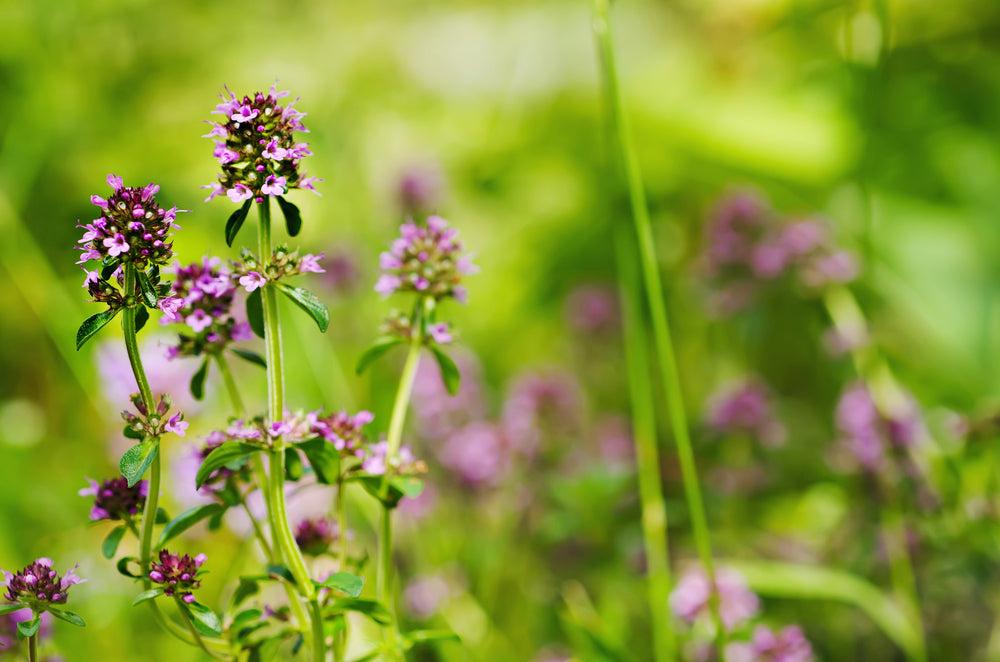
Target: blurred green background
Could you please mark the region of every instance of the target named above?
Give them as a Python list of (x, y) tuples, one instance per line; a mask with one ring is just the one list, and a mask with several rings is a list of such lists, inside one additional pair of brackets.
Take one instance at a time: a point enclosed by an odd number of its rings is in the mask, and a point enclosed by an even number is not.
[[(99, 373), (117, 339), (115, 324), (101, 333), (108, 346), (73, 349), (76, 326), (97, 308), (86, 303), (74, 245), (109, 172), (124, 176), (126, 185), (161, 184), (160, 201), (187, 209), (175, 248), (185, 263), (210, 253), (235, 258), (221, 239), (229, 201), (202, 202), (217, 170), (205, 123), (224, 84), (240, 95), (278, 84), (300, 98), (313, 156), (304, 163), (323, 196), (294, 193), (306, 221), (299, 245), (356, 266), (355, 281), (313, 280), (335, 320), (324, 337), (292, 308), (284, 309), (290, 404), (299, 408), (370, 408), (385, 427), (401, 356), (358, 379), (351, 369), (390, 306), (372, 291), (379, 253), (394, 237), (402, 217), (396, 190), (404, 172), (436, 171), (442, 183), (433, 207), (457, 226), (483, 272), (469, 279), (470, 304), (447, 309), (481, 377), (482, 419), (496, 421), (525, 375), (543, 375), (571, 394), (543, 426), (537, 455), (518, 459), (494, 485), (469, 487), (433, 461), (429, 480), (440, 497), (432, 512), (398, 535), (403, 585), (432, 576), (445, 586), (429, 614), (410, 608), (411, 622), (455, 628), (466, 642), (413, 653), (418, 660), (535, 660), (548, 653), (609, 660), (583, 632), (597, 632), (627, 659), (650, 660), (637, 495), (627, 455), (616, 464), (602, 454), (602, 443), (628, 410), (617, 322), (595, 329), (574, 324), (574, 293), (616, 291), (611, 228), (628, 220), (627, 198), (614, 168), (587, 3), (582, 0), (290, 2), (0, 1), (0, 8), (0, 373), (0, 567), (14, 569), (43, 554), (91, 579), (72, 593), (72, 607), (89, 621), (85, 630), (59, 626), (53, 648), (67, 660), (199, 660), (154, 631), (145, 611), (129, 607), (135, 590), (98, 552), (106, 528), (88, 525), (84, 476), (111, 477), (124, 444), (115, 422), (131, 384)], [(620, 1), (614, 6), (620, 66), (645, 178), (718, 556), (729, 558), (781, 558), (837, 565), (884, 585), (886, 574), (862, 481), (829, 467), (834, 403), (851, 369), (824, 356), (816, 340), (825, 323), (818, 302), (787, 296), (733, 322), (710, 318), (697, 268), (707, 210), (732, 185), (755, 185), (787, 213), (825, 213), (840, 241), (863, 259), (858, 293), (878, 343), (933, 425), (949, 412), (987, 411), (998, 390), (1000, 231), (1000, 6), (993, 0), (830, 2), (807, 0)], [(1000, 638), (991, 639), (999, 599), (995, 443), (948, 447), (936, 456), (946, 489), (938, 508), (917, 518), (917, 563), (932, 660), (1000, 660)], [(774, 391), (790, 435), (786, 446), (759, 459), (765, 487), (734, 490), (723, 472), (733, 453), (703, 429), (704, 402), (727, 379), (759, 373)], [(766, 611), (777, 623), (800, 622), (822, 660), (903, 659), (860, 610), (830, 602), (765, 600)], [(675, 560), (694, 558), (673, 452), (663, 434), (665, 483)], [(205, 590), (217, 596), (239, 547), (238, 533), (186, 542), (218, 564)], [(189, 413), (191, 439), (225, 423), (229, 402), (218, 392)], [(357, 545), (374, 553), (371, 513), (360, 493), (352, 504)], [(238, 374), (252, 402), (262, 404), (263, 377), (242, 364)], [(198, 365), (180, 362), (171, 374), (181, 390)], [(409, 436), (428, 458), (440, 441)], [(186, 439), (167, 455), (184, 455)]]

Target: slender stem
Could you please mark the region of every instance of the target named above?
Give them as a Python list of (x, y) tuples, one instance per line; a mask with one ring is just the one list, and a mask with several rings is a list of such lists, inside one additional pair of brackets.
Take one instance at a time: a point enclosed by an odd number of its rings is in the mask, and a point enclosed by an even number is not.
[(640, 170), (619, 84), (610, 25), (610, 6), (608, 0), (592, 0), (594, 15), (593, 26), (601, 54), (606, 94), (610, 103), (612, 119), (621, 152), (620, 156), (628, 186), (635, 230), (639, 244), (640, 262), (651, 319), (660, 372), (665, 386), (668, 412), (679, 458), (686, 499), (690, 515), (695, 542), (701, 562), (713, 588), (708, 602), (715, 629), (720, 661), (725, 662), (725, 646), (727, 635), (720, 616), (718, 591), (715, 582), (715, 572), (708, 525), (681, 392), (681, 383), (673, 347), (646, 200)]
[(338, 477), (337, 486), (337, 509), (338, 553), (337, 557), (340, 571), (346, 571), (348, 557), (346, 503), (346, 496), (345, 491), (346, 485), (342, 477)]
[(648, 343), (643, 323), (639, 291), (641, 286), (632, 253), (627, 247), (624, 232), (616, 233), (621, 296), (625, 331), (624, 343), (632, 406), (633, 430), (640, 494), (642, 505), (642, 522), (647, 570), (647, 587), (653, 634), (654, 658), (657, 662), (669, 662), (677, 659), (676, 637), (668, 604), (672, 583), (669, 561), (666, 507), (663, 496), (651, 379), (649, 368)]
[[(296, 598), (291, 600), (293, 610), (298, 609), (296, 613), (301, 627), (311, 626), (313, 641), (313, 661), (325, 662), (325, 639), (322, 616), (319, 606), (316, 592), (300, 551), (294, 540), (288, 519), (284, 491), (284, 438), (276, 437), (269, 455), (270, 472), (267, 492), (272, 538), (294, 577), (300, 594), (309, 601), (311, 618), (306, 618)], [(273, 422), (282, 420), (284, 415), (284, 380), (281, 335), (276, 287), (272, 281), (262, 287), (262, 299), (264, 319), (268, 385), (268, 421)], [(258, 233), (260, 257), (266, 274), (271, 256), (270, 235), (271, 225), (269, 197), (265, 196), (258, 208), (260, 220)]]
[(207, 654), (211, 657), (215, 659), (227, 660), (232, 659), (227, 655), (221, 655), (215, 652), (207, 646), (201, 635), (196, 628), (188, 614), (186, 607), (180, 599), (175, 597), (179, 611), (189, 631), (197, 645)]
[(250, 509), (244, 497), (240, 502), (253, 527), (257, 539), (268, 561), (274, 562), (274, 553), (267, 540), (264, 532), (260, 524)]
[[(423, 341), (422, 331), (419, 324), (414, 324), (413, 328), (410, 346), (404, 365), (397, 394), (392, 411), (388, 435), (388, 444), (387, 461), (396, 455), (401, 445), (402, 432), (419, 362), (419, 354)], [(418, 299), (417, 306), (422, 305), (422, 301)]]
[(215, 353), (214, 358), (224, 381), (236, 415), (241, 418), (245, 417), (246, 410), (243, 401), (227, 360), (221, 353)]
[[(37, 644), (37, 632), (28, 637), (29, 656), (29, 662), (37, 662), (37, 652), (36, 648)], [(33, 613), (33, 618), (38, 616)]]

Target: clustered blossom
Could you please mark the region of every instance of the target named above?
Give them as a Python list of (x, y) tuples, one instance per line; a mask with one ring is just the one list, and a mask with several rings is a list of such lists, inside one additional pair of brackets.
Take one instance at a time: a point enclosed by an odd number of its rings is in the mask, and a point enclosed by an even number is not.
[(813, 662), (815, 659), (811, 645), (799, 626), (789, 626), (776, 633), (766, 626), (760, 625), (754, 630), (752, 642), (748, 643), (734, 643), (727, 647), (727, 659), (736, 662)]
[(458, 256), (464, 245), (456, 239), (459, 231), (448, 227), (447, 221), (438, 216), (429, 216), (424, 226), (409, 221), (400, 227), (401, 237), (394, 241), (390, 250), (380, 254), (381, 275), (375, 286), (376, 291), (387, 296), (395, 292), (414, 292), (440, 300), (450, 296), (464, 304), (467, 299), (467, 291), (459, 284), (462, 276), (477, 273), (478, 269), (468, 255)]
[(338, 524), (326, 518), (309, 518), (302, 521), (297, 525), (295, 533), (295, 540), (300, 549), (306, 554), (317, 556), (325, 553), (339, 538), (340, 534)]
[(148, 484), (146, 480), (139, 481), (130, 488), (124, 476), (105, 480), (101, 483), (88, 478), (89, 486), (78, 491), (80, 496), (94, 496), (94, 504), (89, 515), (92, 521), (109, 520), (129, 520), (142, 510), (148, 493)]
[(324, 416), (317, 412), (312, 428), (315, 433), (334, 445), (335, 449), (341, 452), (342, 456), (352, 455), (358, 457), (363, 457), (366, 443), (362, 428), (374, 420), (374, 415), (370, 411), (363, 410), (352, 416), (348, 415), (344, 410)]
[(435, 574), (427, 576), (418, 577), (411, 581), (404, 591), (403, 598), (409, 614), (419, 620), (426, 620), (436, 614), (442, 605), (455, 593), (455, 589), (443, 574)]
[(198, 577), (200, 567), (207, 559), (206, 555), (202, 553), (193, 558), (188, 555), (179, 555), (163, 549), (159, 553), (159, 560), (151, 562), (151, 569), (148, 576), (153, 582), (164, 585), (164, 595), (180, 597), (186, 604), (196, 601), (192, 591), (200, 587), (200, 581)]
[(330, 442), (344, 456), (363, 457), (365, 453), (362, 427), (373, 420), (373, 415), (367, 411), (360, 411), (352, 417), (343, 411), (326, 415), (322, 410), (307, 412), (292, 412), (286, 410), (282, 419), (268, 424), (262, 416), (247, 420), (240, 419), (234, 420), (224, 431), (215, 431), (209, 435), (208, 442), (216, 446), (226, 441), (258, 442), (268, 446), (274, 438), (283, 437), (288, 443), (295, 443), (321, 437)]
[(134, 393), (129, 397), (138, 411), (138, 415), (126, 410), (122, 412), (122, 417), (131, 430), (145, 437), (157, 437), (167, 432), (171, 432), (180, 436), (185, 436), (189, 424), (183, 420), (184, 414), (179, 412), (169, 417), (165, 416), (172, 405), (171, 399), (168, 395), (162, 394), (155, 412), (148, 412), (140, 394)]
[(427, 472), (426, 463), (416, 458), (408, 446), (401, 446), (395, 455), (389, 460), (388, 456), (389, 446), (388, 442), (383, 440), (372, 445), (369, 449), (362, 462), (361, 467), (363, 471), (371, 475), (407, 475), (422, 474)]
[(613, 332), (619, 328), (619, 322), (620, 312), (617, 298), (611, 288), (595, 285), (583, 285), (573, 290), (567, 297), (565, 303), (565, 314), (568, 322), (577, 330), (581, 332), (595, 334)]
[(743, 434), (750, 435), (767, 445), (773, 446), (785, 441), (785, 428), (775, 417), (771, 408), (771, 393), (764, 383), (755, 379), (749, 379), (741, 383), (725, 388), (711, 397), (706, 420), (711, 427), (724, 434)]
[(904, 450), (916, 444), (925, 429), (919, 408), (913, 399), (906, 395), (894, 412), (889, 413), (880, 411), (867, 385), (862, 381), (857, 381), (844, 389), (836, 409), (836, 424), (842, 435), (842, 444), (863, 469), (874, 472), (883, 467), (886, 456), (896, 450)]
[(94, 194), (90, 201), (102, 210), (102, 216), (86, 225), (77, 225), (86, 231), (79, 242), (82, 253), (79, 264), (93, 260), (104, 260), (104, 266), (132, 261), (142, 268), (148, 265), (165, 265), (173, 255), (169, 234), (171, 229), (179, 229), (175, 222), (179, 210), (175, 207), (164, 209), (158, 205), (154, 196), (161, 188), (154, 183), (141, 188), (123, 186), (123, 178), (113, 175), (108, 175), (108, 183), (114, 190), (107, 200)]
[(241, 252), (241, 261), (233, 264), (233, 277), (247, 292), (251, 292), (263, 286), (269, 281), (276, 281), (281, 278), (294, 276), (304, 273), (325, 273), (325, 269), (318, 263), (324, 256), (323, 252), (318, 255), (308, 254), (300, 256), (297, 251), (289, 251), (287, 245), (279, 245), (273, 251), (271, 259), (268, 263), (263, 264), (248, 250), (244, 248)]
[(739, 193), (722, 200), (706, 227), (707, 242), (705, 260), (708, 273), (717, 289), (713, 303), (721, 313), (731, 313), (746, 308), (758, 294), (782, 277), (791, 277), (807, 288), (818, 289), (831, 284), (849, 282), (857, 276), (858, 268), (854, 258), (834, 243), (827, 222), (819, 219), (789, 220), (780, 216), (762, 198), (750, 193)]
[[(244, 460), (238, 467), (231, 463), (218, 468), (209, 475), (203, 483), (199, 492), (204, 494), (217, 496), (226, 490), (229, 485), (236, 482), (245, 484), (251, 482), (251, 469), (249, 464)], [(209, 455), (226, 441), (230, 439), (224, 431), (213, 431), (205, 438), (205, 444), (200, 448), (196, 448), (194, 452), (200, 466)]]
[[(725, 628), (730, 631), (755, 616), (759, 607), (759, 599), (748, 587), (742, 576), (731, 568), (716, 568), (715, 581), (718, 593), (720, 617)], [(670, 605), (675, 615), (690, 624), (702, 617), (708, 617), (711, 584), (707, 575), (700, 567), (693, 566), (689, 568), (680, 578), (670, 596)]]
[[(393, 309), (383, 322), (379, 329), (380, 335), (408, 339), (412, 338), (414, 330), (411, 318), (403, 312)], [(423, 337), (423, 343), (449, 344), (455, 340), (449, 322), (439, 322), (426, 324), (426, 333)]]
[(5, 597), (9, 602), (25, 604), (41, 612), (50, 604), (65, 604), (69, 587), (86, 581), (75, 574), (76, 567), (69, 569), (62, 578), (53, 568), (54, 563), (50, 558), (42, 557), (16, 573), (3, 572), (7, 589)]
[(396, 187), (396, 197), (401, 208), (406, 215), (413, 216), (433, 210), (439, 202), (444, 184), (443, 177), (439, 169), (434, 164), (410, 165), (400, 174)]
[(205, 187), (213, 189), (206, 202), (219, 195), (225, 194), (236, 204), (252, 199), (259, 203), (267, 196), (283, 196), (289, 189), (300, 188), (315, 192), (314, 183), (323, 180), (306, 176), (305, 171), (300, 171), (300, 160), (312, 154), (306, 142), (296, 142), (292, 132), (309, 132), (299, 120), (306, 115), (294, 108), (294, 101), (283, 106), (278, 101), (290, 92), (278, 92), (275, 84), (267, 94), (259, 92), (241, 99), (227, 89), (221, 96), (223, 100), (212, 113), (223, 115), (224, 121), (208, 122), (213, 128), (204, 136), (215, 140), (214, 155), (223, 167), (217, 182)]
[(531, 372), (518, 377), (511, 385), (503, 407), (502, 422), (505, 434), (514, 448), (530, 457), (534, 452), (545, 434), (565, 434), (579, 428), (582, 416), (583, 397), (579, 384), (573, 375), (561, 372)]
[(206, 353), (219, 353), (232, 343), (252, 339), (253, 335), (248, 323), (234, 319), (232, 309), (237, 287), (230, 271), (221, 265), (221, 259), (205, 257), (202, 261), (185, 266), (175, 264), (172, 296), (179, 301), (179, 305), (161, 319), (161, 323), (184, 323), (189, 330), (181, 333), (178, 345), (167, 348), (167, 356), (172, 359), (178, 356), (196, 356)]

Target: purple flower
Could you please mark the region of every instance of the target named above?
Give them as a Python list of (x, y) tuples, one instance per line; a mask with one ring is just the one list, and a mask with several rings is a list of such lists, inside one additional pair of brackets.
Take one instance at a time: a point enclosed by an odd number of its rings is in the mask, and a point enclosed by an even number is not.
[(361, 465), (363, 471), (372, 475), (383, 475), (387, 474), (408, 475), (426, 473), (426, 463), (416, 459), (409, 447), (405, 446), (400, 447), (396, 455), (390, 459), (388, 455), (389, 446), (387, 441), (380, 441), (369, 447)]
[(17, 573), (3, 572), (7, 589), (5, 597), (10, 602), (25, 604), (40, 612), (52, 604), (65, 604), (69, 587), (86, 581), (75, 574), (76, 567), (69, 569), (62, 578), (53, 568), (53, 561), (45, 557), (41, 557)]
[(182, 420), (184, 414), (178, 413), (170, 417), (164, 427), (165, 430), (173, 433), (179, 436), (185, 436), (186, 430), (189, 426), (187, 422)]
[(339, 530), (337, 524), (326, 518), (306, 518), (297, 525), (295, 533), (295, 541), (303, 553), (313, 556), (318, 556), (327, 552), (330, 547), (339, 539)]
[(416, 216), (434, 209), (440, 200), (443, 186), (443, 178), (438, 168), (432, 164), (409, 166), (401, 174), (397, 183), (397, 200), (404, 213), (411, 216)]
[(365, 409), (352, 416), (348, 415), (345, 411), (330, 414), (326, 416), (317, 415), (312, 425), (313, 432), (321, 436), (345, 456), (351, 455), (360, 457), (364, 455), (365, 438), (362, 429), (366, 425), (374, 420), (373, 414)]
[[(731, 568), (716, 568), (716, 584), (719, 600), (720, 617), (727, 630), (731, 630), (756, 615), (759, 607), (759, 599), (747, 586), (742, 576)], [(707, 575), (700, 567), (692, 566), (685, 572), (675, 586), (670, 596), (670, 605), (676, 616), (690, 623), (701, 618), (707, 618), (709, 608), (708, 604), (711, 591), (711, 585)]]
[(279, 102), (288, 92), (278, 92), (275, 84), (267, 94), (259, 92), (239, 98), (227, 89), (221, 96), (223, 100), (213, 112), (224, 116), (224, 121), (208, 123), (214, 128), (205, 136), (217, 141), (214, 153), (222, 168), (218, 183), (212, 185), (213, 192), (208, 201), (224, 190), (230, 199), (237, 203), (253, 198), (259, 201), (266, 195), (277, 196), (284, 195), (287, 189), (301, 188), (315, 191), (312, 182), (321, 181), (306, 175), (300, 168), (301, 159), (311, 154), (306, 143), (295, 142), (294, 133), (307, 131), (300, 121), (306, 114), (294, 109), (294, 101), (283, 106)]
[(564, 435), (580, 428), (582, 413), (582, 394), (575, 376), (562, 372), (525, 373), (513, 382), (503, 406), (502, 421), (505, 436), (514, 448), (528, 456), (533, 455), (543, 437), (547, 435)]
[(200, 587), (199, 569), (207, 559), (206, 554), (200, 554), (193, 558), (188, 555), (179, 555), (162, 548), (159, 553), (158, 560), (151, 563), (151, 569), (148, 576), (155, 583), (163, 585), (165, 596), (177, 596), (187, 603), (196, 601), (192, 591)]
[(324, 258), (322, 253), (317, 256), (310, 254), (303, 255), (299, 263), (299, 272), (302, 273), (308, 272), (317, 273), (324, 273), (327, 271), (321, 267), (318, 260)]
[(454, 473), (461, 482), (472, 487), (491, 487), (499, 483), (510, 467), (511, 452), (498, 426), (484, 421), (475, 421), (452, 433), (437, 453), (442, 464)]
[(248, 293), (266, 285), (267, 279), (257, 272), (251, 272), (239, 278), (239, 283), (245, 288)]
[(768, 446), (780, 445), (785, 439), (785, 428), (774, 416), (771, 410), (771, 393), (762, 382), (756, 379), (747, 379), (741, 383), (726, 387), (712, 396), (709, 401), (709, 411), (706, 417), (708, 424), (721, 433), (732, 435), (745, 434), (753, 436)]
[(582, 332), (591, 333), (605, 332), (617, 329), (619, 321), (619, 313), (617, 299), (611, 289), (600, 286), (586, 285), (577, 288), (570, 293), (566, 300), (565, 307), (566, 318), (573, 327)]
[(177, 413), (168, 418), (166, 415), (172, 404), (171, 398), (165, 394), (161, 396), (155, 411), (149, 413), (139, 393), (132, 393), (130, 398), (138, 414), (125, 409), (121, 414), (124, 421), (134, 432), (147, 438), (158, 437), (167, 432), (172, 432), (180, 436), (184, 436), (189, 423), (183, 421), (183, 413)]
[(417, 620), (426, 620), (436, 614), (442, 604), (450, 598), (453, 592), (452, 587), (442, 575), (432, 575), (423, 577), (418, 577), (411, 581), (404, 591), (403, 598), (409, 613)]
[(102, 484), (88, 478), (89, 486), (78, 491), (80, 496), (94, 496), (94, 503), (90, 513), (90, 520), (97, 521), (105, 519), (114, 521), (121, 520), (129, 520), (140, 512), (144, 506), (148, 490), (148, 481), (139, 481), (130, 488), (125, 478), (119, 477), (105, 480)]
[(763, 625), (758, 625), (754, 631), (752, 643), (735, 643), (727, 647), (726, 654), (727, 659), (733, 662), (813, 662), (815, 658), (810, 644), (800, 627), (795, 625), (789, 626), (777, 633)]
[(441, 344), (447, 344), (453, 342), (453, 337), (449, 329), (449, 325), (446, 321), (440, 323), (428, 325), (427, 329), (434, 342)]
[(835, 418), (837, 427), (843, 435), (841, 443), (864, 470), (875, 472), (883, 468), (886, 455), (895, 450), (904, 449), (914, 446), (925, 431), (919, 407), (908, 394), (901, 394), (890, 413), (880, 411), (867, 385), (862, 381), (857, 381), (845, 388), (837, 405)]
[(187, 328), (179, 334), (179, 343), (171, 349), (173, 356), (198, 356), (204, 353), (213, 354), (222, 352), (234, 341), (248, 338), (240, 337), (237, 328), (246, 323), (236, 321), (233, 311), (234, 303), (238, 288), (231, 272), (221, 265), (221, 259), (206, 257), (187, 266), (175, 265), (175, 278), (171, 295), (176, 304), (170, 306), (174, 313), (161, 319), (161, 323), (185, 321)]
[(193, 329), (195, 333), (199, 333), (213, 324), (213, 317), (201, 309), (197, 309), (190, 315), (185, 318), (186, 324)]
[(449, 296), (460, 300), (464, 298), (459, 286), (463, 274), (474, 272), (475, 268), (466, 256), (458, 256), (463, 247), (457, 239), (457, 230), (448, 227), (447, 221), (437, 216), (427, 217), (424, 227), (410, 221), (400, 227), (401, 237), (394, 241), (390, 250), (380, 256), (380, 264), (383, 271), (374, 289), (385, 296), (397, 291), (423, 293), (440, 300)]

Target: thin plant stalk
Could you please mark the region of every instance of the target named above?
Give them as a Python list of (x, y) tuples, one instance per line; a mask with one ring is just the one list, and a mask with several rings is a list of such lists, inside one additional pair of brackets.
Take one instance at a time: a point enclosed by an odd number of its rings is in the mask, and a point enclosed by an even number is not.
[(620, 292), (623, 311), (625, 352), (631, 402), (633, 435), (642, 510), (642, 524), (647, 572), (647, 586), (655, 662), (671, 662), (677, 659), (676, 637), (668, 604), (672, 583), (668, 547), (667, 514), (663, 495), (651, 379), (649, 368), (648, 343), (643, 323), (638, 291), (641, 287), (631, 251), (627, 247), (623, 230), (616, 233)]
[[(294, 577), (300, 593), (309, 603), (309, 618), (299, 620), (301, 627), (311, 625), (313, 657), (314, 662), (325, 662), (325, 638), (322, 615), (318, 602), (317, 594), (300, 551), (295, 542), (288, 520), (284, 491), (285, 457), (285, 446), (283, 437), (276, 437), (269, 453), (269, 479), (266, 493), (269, 504), (269, 516), (273, 540)], [(262, 287), (262, 293), (268, 385), (268, 420), (272, 422), (282, 420), (284, 415), (284, 381), (281, 336), (276, 286), (271, 281)], [(266, 264), (271, 255), (271, 225), (269, 197), (265, 196), (263, 202), (257, 205), (260, 219), (258, 236), (261, 262)]]
[[(30, 662), (37, 662), (37, 630), (36, 633), (31, 635), (28, 639), (29, 657)], [(34, 614), (33, 612), (33, 617), (38, 617)]]
[(592, 0), (594, 19), (592, 23), (601, 57), (605, 93), (610, 106), (612, 121), (620, 150), (620, 157), (629, 192), (635, 231), (637, 236), (642, 277), (651, 319), (658, 363), (666, 394), (667, 408), (679, 458), (685, 494), (697, 551), (712, 588), (709, 598), (709, 608), (715, 628), (720, 658), (724, 662), (726, 631), (720, 617), (718, 592), (715, 582), (715, 571), (708, 525), (681, 392), (681, 383), (672, 342), (649, 215), (640, 170), (619, 84), (610, 24), (610, 6), (608, 0)]
[(177, 603), (178, 609), (189, 631), (194, 638), (198, 645), (206, 654), (215, 659), (229, 660), (229, 656), (221, 655), (215, 652), (208, 647), (202, 639), (200, 634), (188, 614), (185, 606), (180, 599), (175, 596), (175, 600)]

